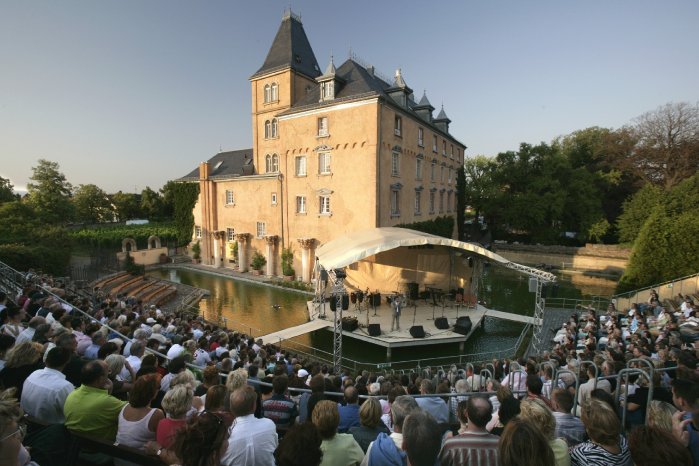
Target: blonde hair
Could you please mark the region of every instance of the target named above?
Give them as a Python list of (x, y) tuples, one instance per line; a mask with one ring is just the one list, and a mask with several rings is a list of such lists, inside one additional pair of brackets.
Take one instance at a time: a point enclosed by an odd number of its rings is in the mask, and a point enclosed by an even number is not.
[(648, 418), (647, 422), (649, 426), (658, 428), (672, 433), (672, 417), (678, 410), (677, 408), (667, 402), (656, 400), (651, 400), (648, 413)]
[(551, 410), (546, 406), (544, 402), (538, 399), (524, 399), (520, 405), (520, 416), (527, 421), (540, 430), (543, 435), (549, 440), (554, 439), (556, 423), (556, 421)]
[(361, 425), (373, 428), (379, 425), (381, 420), (382, 410), (379, 401), (374, 397), (368, 397), (361, 406), (359, 412), (360, 421)]
[(9, 349), (6, 354), (6, 363), (5, 367), (10, 368), (15, 368), (36, 363), (41, 357), (43, 349), (43, 345), (35, 342), (22, 342)]
[(192, 372), (187, 369), (174, 376), (171, 380), (170, 384), (170, 388), (181, 385), (187, 386), (189, 388), (193, 390), (196, 388), (197, 384), (196, 380)]
[(170, 389), (165, 395), (161, 403), (162, 407), (169, 416), (176, 419), (184, 417), (192, 406), (193, 396), (193, 392), (187, 385), (179, 385)]
[(105, 358), (105, 362), (107, 365), (109, 373), (113, 378), (120, 374), (125, 364), (125, 360), (124, 356), (117, 354), (110, 354)]
[(11, 388), (0, 392), (0, 433), (4, 433), (8, 425), (10, 425), (13, 421), (16, 422), (22, 417), (22, 411), (15, 395), (15, 388)]
[(340, 418), (337, 403), (329, 400), (321, 400), (315, 406), (312, 413), (312, 422), (316, 427), (322, 439), (332, 439), (336, 433)]
[(590, 440), (605, 445), (612, 444), (618, 441), (621, 429), (620, 422), (618, 416), (608, 404), (602, 401), (593, 398), (587, 401), (583, 407), (581, 419), (585, 427)]
[(226, 386), (230, 394), (237, 389), (242, 387), (247, 384), (248, 374), (247, 370), (243, 368), (239, 368), (234, 371), (229, 373), (226, 382)]

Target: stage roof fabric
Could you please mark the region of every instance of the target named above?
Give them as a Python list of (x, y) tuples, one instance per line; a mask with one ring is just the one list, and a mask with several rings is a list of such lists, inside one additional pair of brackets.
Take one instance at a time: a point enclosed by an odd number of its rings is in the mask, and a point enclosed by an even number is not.
[(327, 270), (342, 268), (370, 256), (399, 247), (403, 247), (427, 245), (444, 246), (462, 250), (484, 257), (503, 266), (507, 266), (511, 262), (501, 256), (473, 243), (468, 243), (417, 231), (409, 229), (393, 227), (385, 227), (353, 232), (335, 239), (320, 246), (316, 252), (320, 266)]

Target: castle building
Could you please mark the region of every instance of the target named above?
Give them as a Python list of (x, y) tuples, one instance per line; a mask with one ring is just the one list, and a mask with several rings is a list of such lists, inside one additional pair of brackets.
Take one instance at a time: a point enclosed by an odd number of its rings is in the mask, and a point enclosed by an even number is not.
[(199, 183), (200, 193), (194, 211), (195, 228), (192, 241), (200, 241), (202, 263), (218, 267), (238, 267), (242, 272), (247, 270), (256, 251), (266, 257), (265, 274), (282, 275), (281, 256), (283, 247), (293, 249), (296, 277), (306, 282), (311, 281), (316, 247), (351, 231), (431, 220), (441, 216), (456, 216), (456, 172), (463, 166), (465, 145), (449, 133), (450, 120), (443, 109), (434, 117), (434, 108), (424, 93), (418, 102), (399, 69), (392, 79), (382, 78), (373, 68), (352, 57), (337, 67), (333, 60), (321, 71), (299, 17), (289, 11), (284, 17), (263, 64), (251, 77), (253, 148), (221, 152), (178, 181)]

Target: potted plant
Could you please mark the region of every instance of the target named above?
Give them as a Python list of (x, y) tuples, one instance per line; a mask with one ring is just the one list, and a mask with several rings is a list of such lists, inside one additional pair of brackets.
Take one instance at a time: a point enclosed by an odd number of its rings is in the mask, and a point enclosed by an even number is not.
[(293, 251), (291, 247), (283, 248), (281, 256), (282, 269), (282, 273), (285, 281), (292, 281), (295, 276), (295, 270), (293, 267)]
[(191, 248), (192, 252), (192, 256), (195, 263), (199, 263), (200, 262), (201, 252), (201, 248), (200, 241), (197, 241)]
[(259, 251), (255, 251), (252, 257), (251, 266), (257, 276), (262, 274), (262, 268), (267, 264), (266, 258)]

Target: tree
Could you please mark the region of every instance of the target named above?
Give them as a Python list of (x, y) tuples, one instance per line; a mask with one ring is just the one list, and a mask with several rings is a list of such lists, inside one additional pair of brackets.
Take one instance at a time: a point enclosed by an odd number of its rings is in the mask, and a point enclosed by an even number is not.
[[(464, 178), (464, 199), (465, 205), (470, 206), (475, 212), (476, 219), (482, 214), (485, 207), (497, 192), (497, 188), (493, 181), (492, 175), (496, 166), (493, 160), (483, 155), (478, 155), (472, 158), (466, 158), (464, 162), (463, 174)], [(459, 178), (457, 173), (457, 187), (459, 182)]]
[(176, 190), (176, 186), (179, 184), (174, 181), (168, 181), (160, 190), (161, 197), (162, 203), (162, 216), (169, 219), (173, 217), (174, 213), (175, 198)]
[(110, 201), (106, 193), (96, 185), (92, 184), (85, 185), (81, 184), (76, 191), (73, 197), (73, 201), (75, 208), (75, 217), (77, 221), (90, 224), (112, 221), (114, 217), (114, 212)]
[(149, 187), (147, 187), (142, 191), (141, 196), (140, 209), (142, 214), (149, 219), (163, 218), (163, 203), (159, 193), (153, 190)]
[(620, 241), (626, 243), (632, 243), (637, 237), (642, 227), (655, 207), (663, 203), (664, 192), (657, 186), (647, 184), (629, 198), (623, 204), (623, 213), (618, 217), (617, 226)]
[(117, 215), (118, 221), (123, 222), (127, 220), (141, 217), (140, 202), (137, 195), (132, 193), (125, 193), (119, 191), (111, 196), (111, 200)]
[(699, 104), (692, 104), (685, 102), (669, 103), (659, 107), (655, 110), (644, 114), (635, 119), (635, 123), (632, 129), (638, 140), (636, 147), (628, 162), (630, 167), (647, 181), (668, 190), (685, 179), (694, 175), (699, 168)]
[(185, 245), (191, 242), (194, 230), (194, 223), (193, 210), (198, 198), (199, 192), (199, 183), (175, 183), (172, 187), (174, 203), (174, 218), (177, 231), (177, 238), (179, 245)]
[(40, 219), (49, 224), (65, 224), (73, 219), (73, 207), (71, 200), (72, 186), (66, 179), (65, 175), (59, 171), (59, 164), (40, 158), (37, 166), (32, 168), (33, 174), (30, 178), (33, 182), (28, 184), (28, 199)]
[(14, 187), (9, 179), (6, 179), (0, 176), (0, 204), (17, 200), (18, 196), (14, 194)]
[(458, 241), (464, 241), (465, 237), (464, 225), (466, 204), (466, 180), (464, 167), (457, 169), (456, 184), (456, 208), (457, 236)]

